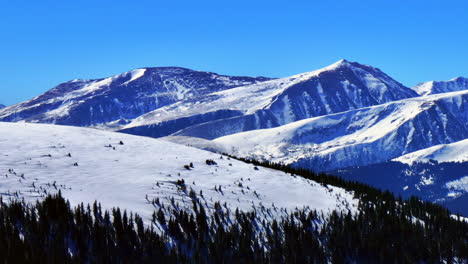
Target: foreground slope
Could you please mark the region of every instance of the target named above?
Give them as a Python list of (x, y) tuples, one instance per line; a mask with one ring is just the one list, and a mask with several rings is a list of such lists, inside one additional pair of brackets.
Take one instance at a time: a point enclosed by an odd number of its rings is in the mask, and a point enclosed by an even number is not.
[(160, 67), (156, 68), (145, 68), (137, 69), (110, 77), (96, 80), (74, 80), (61, 84), (47, 92), (30, 100), (9, 107), (0, 111), (0, 121), (23, 121), (39, 123), (49, 123), (78, 126), (100, 126), (106, 128), (117, 128), (129, 122), (134, 118), (163, 106), (182, 100), (231, 88), (269, 80), (269, 78), (259, 77), (240, 77), (219, 75), (214, 73), (197, 71), (176, 67)]
[(184, 136), (191, 136), (209, 139), (240, 132), (258, 129), (275, 127), (307, 118), (335, 113), (417, 96), (415, 92), (399, 83), (378, 69), (367, 65), (342, 60), (322, 69), (293, 76), (259, 83), (213, 93), (199, 98), (184, 100), (141, 116), (125, 127), (122, 131), (126, 133), (156, 137), (171, 135)]
[[(11, 123), (0, 123), (0, 148), (2, 152), (0, 163), (0, 191), (3, 197), (23, 197), (30, 201), (61, 190), (63, 195), (74, 204), (89, 203), (97, 200), (110, 208), (116, 206), (138, 213), (148, 220), (155, 209), (153, 200), (158, 199), (167, 204), (179, 203), (182, 208), (191, 208), (192, 204), (188, 194), (191, 188), (198, 194), (202, 193), (207, 206), (211, 208), (216, 201), (227, 204), (232, 211), (236, 208), (249, 211), (253, 208), (274, 206), (290, 210), (306, 206), (326, 213), (335, 209), (342, 210), (353, 209), (354, 200), (350, 194), (339, 188), (325, 187), (303, 178), (266, 168), (256, 168), (252, 165), (224, 157), (220, 159), (221, 155), (160, 140), (91, 129), (39, 124)], [(186, 192), (181, 191), (180, 180), (184, 180)], [(212, 159), (217, 165), (207, 165), (206, 159)]]
[(440, 144), (447, 144), (468, 138), (468, 91), (455, 92), (408, 99), (356, 110), (298, 121), (280, 127), (246, 132), (218, 138), (213, 141), (223, 144), (236, 155), (276, 161), (316, 170), (325, 171), (352, 166), (359, 166), (386, 161), (408, 153)]

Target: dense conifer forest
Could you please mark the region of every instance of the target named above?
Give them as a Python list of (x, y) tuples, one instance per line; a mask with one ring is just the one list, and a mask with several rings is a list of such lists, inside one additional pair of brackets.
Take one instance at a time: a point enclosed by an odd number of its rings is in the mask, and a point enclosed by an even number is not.
[[(245, 160), (258, 166), (266, 166), (314, 180), (323, 185), (334, 185), (353, 191), (355, 196), (360, 199), (359, 212), (355, 214), (348, 212), (333, 212), (329, 217), (315, 211), (296, 210), (279, 220), (264, 221), (257, 217), (258, 211), (243, 212), (238, 210), (232, 211), (217, 202), (213, 211), (206, 210), (194, 192), (190, 194), (193, 199), (193, 211), (172, 209), (170, 213), (159, 210), (154, 213), (151, 226), (139, 216), (116, 208), (111, 211), (102, 210), (100, 204), (96, 202), (92, 205), (80, 205), (72, 208), (60, 193), (51, 195), (33, 205), (20, 201), (2, 201), (0, 208), (0, 255), (3, 263), (323, 263), (327, 262), (338, 263), (354, 262), (367, 263), (466, 263), (468, 259), (468, 224), (455, 217), (445, 208), (413, 197), (404, 200), (387, 191), (381, 191), (367, 185), (324, 174), (316, 174), (306, 170), (300, 170), (277, 164)], [(163, 227), (163, 231), (154, 228), (156, 224)]]

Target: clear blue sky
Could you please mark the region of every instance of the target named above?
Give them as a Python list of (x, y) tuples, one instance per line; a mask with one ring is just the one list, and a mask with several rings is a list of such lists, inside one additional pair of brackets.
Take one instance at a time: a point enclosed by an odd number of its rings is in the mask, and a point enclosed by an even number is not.
[(389, 0), (321, 1), (243, 1), (181, 1), (138, 0), (133, 1), (105, 0), (48, 1), (0, 0), (0, 103), (11, 104), (34, 97), (62, 82), (77, 78), (99, 78), (146, 66), (179, 66), (225, 74), (280, 77), (316, 69), (332, 63), (342, 58), (378, 67), (399, 81), (409, 86), (432, 79), (444, 80), (459, 76), (468, 76), (468, 1)]

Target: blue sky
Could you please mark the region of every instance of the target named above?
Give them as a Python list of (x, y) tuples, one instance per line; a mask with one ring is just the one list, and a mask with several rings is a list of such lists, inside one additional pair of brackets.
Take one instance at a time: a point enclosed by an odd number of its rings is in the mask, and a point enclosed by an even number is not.
[(153, 66), (179, 66), (225, 74), (280, 77), (321, 68), (343, 58), (378, 67), (408, 87), (427, 80), (444, 80), (459, 76), (468, 76), (468, 1), (422, 1), (418, 0), (340, 1), (218, 1), (161, 1), (157, 0), (126, 1), (116, 0), (42, 1), (0, 0), (0, 103), (11, 104), (34, 97), (62, 82), (77, 78), (89, 79), (109, 76), (140, 67)]

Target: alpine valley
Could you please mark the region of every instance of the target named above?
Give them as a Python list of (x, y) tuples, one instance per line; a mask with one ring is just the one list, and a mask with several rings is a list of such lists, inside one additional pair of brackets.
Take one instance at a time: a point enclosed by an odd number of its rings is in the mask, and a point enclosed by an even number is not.
[[(408, 263), (462, 262), (468, 259), (466, 236), (456, 237), (457, 231), (468, 235), (468, 225), (464, 216), (468, 216), (468, 79), (460, 77), (447, 81), (430, 81), (408, 88), (375, 67), (345, 60), (341, 60), (325, 68), (281, 78), (230, 76), (176, 67), (141, 68), (110, 77), (94, 80), (73, 80), (62, 84), (28, 101), (0, 108), (0, 192), (6, 203), (0, 202), (0, 225), (11, 223), (11, 239), (29, 253), (20, 259), (15, 258), (10, 244), (0, 239), (0, 255), (5, 248), (12, 260), (30, 261), (37, 254), (46, 259), (55, 252), (65, 252), (63, 258), (71, 262), (102, 262), (101, 253), (113, 255), (113, 262), (163, 260), (168, 263), (325, 263), (381, 263), (385, 262)], [(36, 229), (35, 209), (41, 221), (52, 213), (51, 229)], [(64, 245), (49, 238), (62, 229)], [(75, 228), (89, 231), (89, 237), (74, 236)], [(384, 245), (374, 252), (375, 243), (386, 240), (390, 246)], [(44, 246), (40, 250), (29, 245), (33, 240)], [(67, 221), (68, 225), (53, 224), (56, 219)], [(149, 246), (160, 249), (156, 255)], [(98, 251), (99, 246), (111, 251)], [(39, 199), (33, 210), (30, 205)]]

